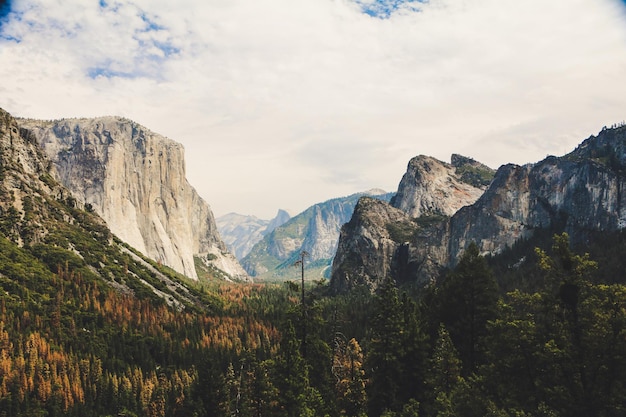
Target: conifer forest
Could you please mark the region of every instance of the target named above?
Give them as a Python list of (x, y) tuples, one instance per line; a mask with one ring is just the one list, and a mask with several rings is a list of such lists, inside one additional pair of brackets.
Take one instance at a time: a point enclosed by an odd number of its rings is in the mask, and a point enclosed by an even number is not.
[(70, 207), (80, 224), (19, 246), (6, 237), (13, 231), (4, 224), (0, 244), (0, 416), (281, 416), (370, 416), (374, 417), (455, 416), (623, 416), (626, 412), (626, 284), (623, 276), (626, 241), (624, 233), (605, 234), (582, 248), (572, 248), (567, 233), (546, 234), (518, 244), (496, 257), (482, 257), (475, 244), (468, 247), (457, 266), (425, 286), (398, 286), (387, 278), (374, 293), (362, 288), (343, 294), (330, 294), (326, 280), (307, 283), (302, 293), (296, 268), (293, 282), (256, 284), (226, 283), (206, 278), (193, 282), (156, 263), (151, 267), (184, 284), (175, 291), (188, 293), (186, 303), (168, 301), (132, 283), (137, 276), (156, 287), (160, 284), (134, 263), (131, 252), (101, 229), (88, 213)]

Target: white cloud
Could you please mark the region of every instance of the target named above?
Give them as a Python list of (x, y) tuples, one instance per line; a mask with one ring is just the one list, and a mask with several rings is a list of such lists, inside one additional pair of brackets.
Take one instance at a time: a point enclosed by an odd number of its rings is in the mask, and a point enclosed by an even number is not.
[(319, 201), (374, 187), (395, 190), (410, 157), (423, 153), (447, 160), (452, 152), (461, 152), (496, 167), (505, 162), (523, 163), (571, 150), (576, 144), (605, 125), (626, 119), (626, 19), (623, 2), (610, 0), (438, 0), (400, 5), (396, 11), (375, 18), (363, 12), (367, 1), (331, 0), (182, 0), (178, 2), (148, 0), (95, 2), (26, 0), (16, 3), (17, 13), (0, 30), (0, 106), (16, 115), (43, 118), (120, 114), (185, 144), (189, 179), (218, 214), (234, 211), (268, 218), (280, 207), (299, 211)]

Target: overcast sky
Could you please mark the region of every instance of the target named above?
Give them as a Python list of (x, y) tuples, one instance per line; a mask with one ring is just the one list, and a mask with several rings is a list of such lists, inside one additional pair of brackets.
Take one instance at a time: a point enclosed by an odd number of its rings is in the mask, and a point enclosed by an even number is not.
[(186, 146), (187, 178), (218, 215), (234, 212), (270, 219), (280, 207), (296, 214), (313, 204), (373, 188), (395, 191), (410, 158), (423, 153), (448, 162), (452, 153), (467, 155), (494, 168), (509, 162), (521, 164), (568, 152), (584, 139), (607, 126), (626, 120), (626, 3), (616, 0), (431, 0), (427, 2), (392, 0), (31, 0), (17, 0), (0, 13), (0, 106), (15, 116), (46, 119), (114, 115), (127, 117)]

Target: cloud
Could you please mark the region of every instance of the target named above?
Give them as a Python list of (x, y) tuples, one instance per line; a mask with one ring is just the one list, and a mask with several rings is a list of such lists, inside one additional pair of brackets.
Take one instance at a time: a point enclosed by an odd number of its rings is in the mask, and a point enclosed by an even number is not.
[(572, 149), (579, 141), (626, 116), (626, 32), (624, 2), (611, 0), (432, 0), (428, 1), (370, 0), (206, 0), (150, 0), (85, 2), (81, 0), (25, 0), (15, 3), (0, 29), (0, 106), (19, 116), (46, 118), (119, 114), (185, 144), (189, 179), (218, 214), (234, 211), (270, 218), (279, 207), (302, 210), (310, 204), (374, 187), (395, 190), (410, 157), (423, 153), (448, 161), (450, 154), (458, 151), (495, 167), (506, 162), (525, 163)]

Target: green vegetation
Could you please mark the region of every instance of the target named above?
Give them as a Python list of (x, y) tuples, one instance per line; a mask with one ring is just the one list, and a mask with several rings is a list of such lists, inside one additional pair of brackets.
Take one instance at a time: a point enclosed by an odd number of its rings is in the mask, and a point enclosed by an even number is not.
[(194, 264), (198, 277), (202, 281), (209, 281), (207, 282), (218, 281), (222, 282), (231, 279), (231, 277), (223, 271), (208, 262), (215, 259), (217, 259), (216, 255), (212, 254), (207, 254), (200, 257), (194, 255)]
[(486, 167), (477, 166), (466, 164), (457, 168), (456, 171), (457, 175), (459, 175), (460, 179), (464, 182), (475, 187), (486, 187), (490, 184), (493, 179), (495, 175), (494, 171)]
[(413, 241), (417, 232), (418, 228), (417, 224), (412, 221), (400, 221), (398, 222), (392, 222), (385, 225), (391, 239), (395, 242), (401, 244), (405, 242), (409, 242)]
[(443, 215), (439, 214), (426, 214), (414, 219), (415, 223), (419, 226), (423, 228), (427, 228), (441, 223), (448, 219), (448, 216)]
[[(113, 238), (99, 221), (89, 213), (63, 205), (56, 208), (72, 215), (72, 223), (61, 223), (40, 242), (21, 248), (3, 236), (0, 241), (0, 415), (99, 416), (131, 415), (140, 416), (393, 416), (487, 415), (510, 416), (606, 416), (622, 414), (626, 396), (621, 388), (626, 382), (626, 287), (623, 283), (623, 261), (615, 261), (615, 254), (626, 249), (626, 237), (619, 234), (591, 240), (591, 254), (603, 254), (594, 262), (590, 254), (579, 255), (569, 247), (567, 235), (556, 235), (547, 249), (534, 249), (531, 242), (521, 243), (497, 258), (481, 258), (475, 245), (469, 247), (457, 267), (438, 279), (439, 285), (408, 294), (388, 279), (375, 294), (360, 289), (344, 295), (329, 297), (324, 280), (306, 283), (304, 316), (298, 279), (282, 284), (226, 284), (215, 278), (190, 281), (151, 261), (139, 261), (135, 252)], [(513, 277), (521, 271), (525, 276), (518, 288), (513, 288)], [(528, 259), (512, 269), (509, 262), (521, 256)]]
[[(626, 233), (585, 233), (586, 247), (570, 247), (568, 235), (545, 230), (490, 259), (481, 257), (475, 244), (468, 247), (456, 267), (433, 279), (433, 285), (408, 291), (387, 278), (374, 294), (360, 287), (347, 294), (330, 296), (324, 279), (307, 281), (302, 302), (298, 270), (293, 268), (293, 279), (283, 284), (227, 284), (213, 270), (204, 270), (199, 281), (192, 281), (155, 262), (146, 259), (113, 236), (99, 217), (81, 209), (61, 191), (52, 199), (26, 185), (7, 190), (8, 169), (0, 186), (0, 416), (135, 416), (140, 417), (187, 416), (329, 416), (388, 417), (495, 416), (608, 417), (626, 414)], [(390, 236), (399, 243), (411, 239), (416, 229), (437, 224), (441, 218), (431, 216), (387, 226)], [(328, 266), (323, 263), (307, 265), (307, 271)]]

